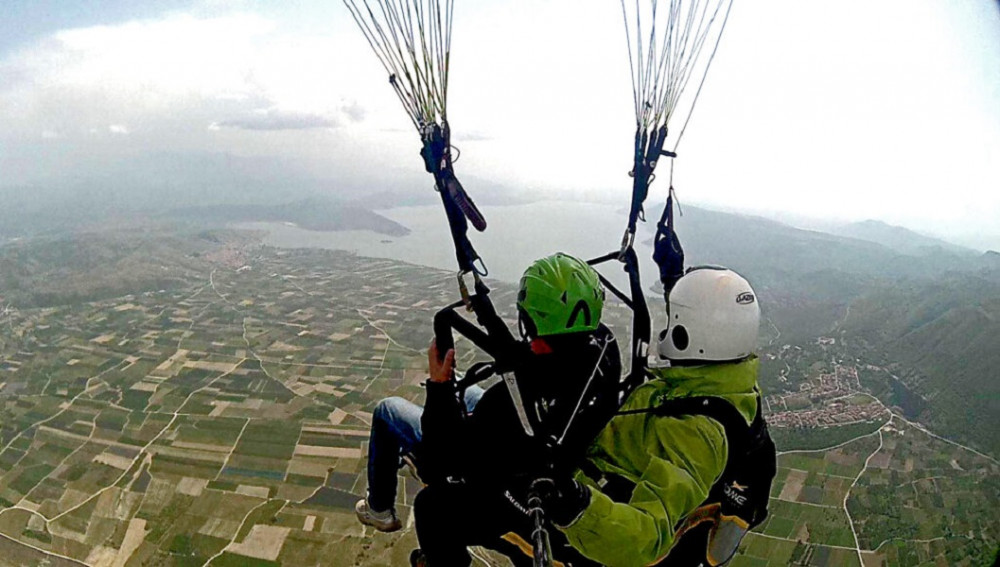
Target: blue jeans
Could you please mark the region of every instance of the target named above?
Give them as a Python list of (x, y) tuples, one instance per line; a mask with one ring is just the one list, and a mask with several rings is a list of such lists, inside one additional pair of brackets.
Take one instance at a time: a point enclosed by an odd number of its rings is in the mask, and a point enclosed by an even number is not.
[[(401, 458), (404, 454), (412, 453), (422, 438), (421, 423), (423, 407), (399, 397), (390, 397), (380, 401), (374, 409), (369, 444), (367, 475), (368, 479), (368, 504), (372, 510), (383, 511), (394, 507), (397, 487), (397, 471), (403, 464)], [(465, 402), (467, 410), (472, 412), (485, 390), (477, 386), (471, 386), (465, 390)]]

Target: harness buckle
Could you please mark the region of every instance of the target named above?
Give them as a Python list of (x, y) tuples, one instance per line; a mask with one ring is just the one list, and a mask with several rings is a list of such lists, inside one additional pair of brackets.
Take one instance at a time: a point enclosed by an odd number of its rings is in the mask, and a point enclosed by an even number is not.
[(461, 297), (467, 311), (472, 312), (473, 308), (470, 295), (468, 290), (468, 286), (465, 278), (471, 274), (475, 280), (478, 280), (478, 275), (474, 271), (464, 270), (457, 273), (457, 279)]
[(623, 235), (620, 248), (618, 257), (619, 261), (624, 261), (625, 256), (627, 251), (633, 247), (635, 236), (635, 232), (628, 229), (626, 229)]

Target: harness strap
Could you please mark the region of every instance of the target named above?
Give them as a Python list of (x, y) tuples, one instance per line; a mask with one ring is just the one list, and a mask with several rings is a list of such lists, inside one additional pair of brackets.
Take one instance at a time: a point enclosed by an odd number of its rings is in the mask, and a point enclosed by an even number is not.
[(625, 270), (628, 274), (633, 313), (632, 324), (632, 336), (630, 370), (623, 384), (623, 389), (620, 393), (620, 401), (624, 401), (629, 393), (644, 382), (647, 375), (648, 352), (651, 336), (651, 319), (646, 301), (643, 293), (636, 252), (630, 247), (622, 255), (625, 266)]
[(687, 415), (699, 415), (708, 417), (720, 423), (725, 429), (727, 438), (730, 442), (730, 446), (734, 445), (733, 440), (740, 441), (749, 438), (750, 428), (743, 416), (733, 404), (723, 398), (715, 396), (694, 396), (664, 400), (654, 407), (641, 409), (621, 411), (616, 415), (629, 415), (645, 413), (651, 413), (659, 417), (679, 417)]
[(630, 392), (645, 381), (647, 375), (646, 366), (651, 333), (651, 320), (643, 292), (636, 253), (632, 247), (628, 246), (620, 250), (586, 261), (589, 265), (594, 266), (613, 260), (622, 262), (629, 279), (629, 290), (630, 298), (598, 272), (598, 276), (605, 287), (620, 299), (633, 311), (631, 355), (629, 374), (621, 381), (619, 392), (619, 403), (625, 399)]
[(436, 188), (440, 195), (445, 209), (460, 271), (486, 275), (487, 269), (476, 265), (482, 264), (480, 256), (476, 252), (467, 236), (469, 218), (480, 232), (486, 228), (486, 222), (458, 181), (454, 173), (450, 151), (450, 129), (446, 121), (442, 125), (432, 124), (424, 127), (421, 134), (423, 143), (423, 147), (420, 153), (424, 161), (426, 170), (434, 175)]
[(454, 174), (450, 170), (435, 175), (436, 185), (444, 206), (456, 254), (456, 258), (461, 272), (472, 272), (485, 274), (486, 270), (477, 267), (477, 262), (482, 262), (480, 257), (467, 237), (468, 223), (464, 214), (447, 189), (449, 179), (454, 180)]
[(626, 234), (635, 234), (637, 220), (645, 220), (643, 205), (654, 177), (653, 173), (660, 156), (676, 157), (675, 153), (663, 150), (667, 134), (667, 127), (665, 123), (662, 127), (647, 131), (640, 125), (636, 131), (634, 141), (634, 168), (631, 174), (633, 178), (633, 185), (632, 198)]

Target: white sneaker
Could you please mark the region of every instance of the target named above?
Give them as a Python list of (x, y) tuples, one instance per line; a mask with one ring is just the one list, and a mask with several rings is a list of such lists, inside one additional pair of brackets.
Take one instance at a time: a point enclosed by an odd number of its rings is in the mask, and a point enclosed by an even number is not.
[(358, 501), (355, 507), (356, 516), (361, 523), (369, 525), (382, 532), (393, 532), (398, 530), (402, 527), (402, 523), (397, 517), (393, 508), (383, 511), (379, 511), (371, 510), (366, 498)]

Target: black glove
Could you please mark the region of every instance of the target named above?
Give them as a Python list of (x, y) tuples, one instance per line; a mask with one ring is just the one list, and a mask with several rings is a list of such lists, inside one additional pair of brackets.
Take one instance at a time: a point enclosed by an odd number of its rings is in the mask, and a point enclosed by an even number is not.
[(574, 523), (590, 503), (591, 493), (588, 487), (569, 477), (561, 478), (540, 478), (533, 481), (530, 486), (529, 493), (529, 506), (531, 506), (533, 497), (538, 497), (547, 519), (557, 526), (566, 527)]
[(667, 200), (662, 217), (657, 226), (657, 233), (654, 240), (654, 249), (653, 258), (659, 267), (661, 283), (664, 289), (664, 296), (668, 295), (673, 286), (684, 274), (684, 253), (674, 228), (672, 209), (672, 194)]

